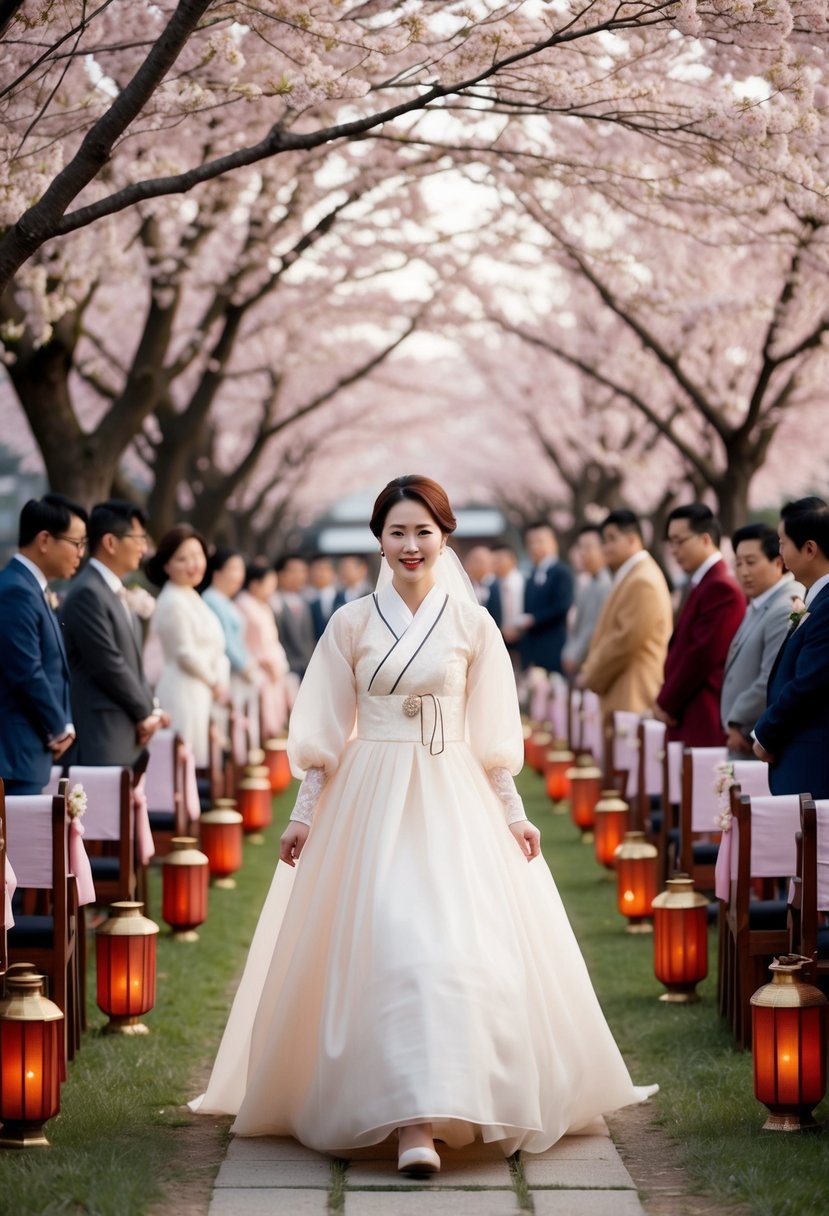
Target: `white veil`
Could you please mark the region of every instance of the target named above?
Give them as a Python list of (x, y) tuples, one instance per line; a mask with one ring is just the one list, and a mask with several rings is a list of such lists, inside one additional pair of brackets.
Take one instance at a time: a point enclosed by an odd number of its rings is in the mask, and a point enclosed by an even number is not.
[[(447, 544), (434, 566), (436, 585), (449, 595), (453, 599), (466, 599), (478, 606), (479, 602), (471, 582), (454, 550)], [(377, 592), (392, 582), (392, 571), (386, 559), (382, 558), (376, 585)]]

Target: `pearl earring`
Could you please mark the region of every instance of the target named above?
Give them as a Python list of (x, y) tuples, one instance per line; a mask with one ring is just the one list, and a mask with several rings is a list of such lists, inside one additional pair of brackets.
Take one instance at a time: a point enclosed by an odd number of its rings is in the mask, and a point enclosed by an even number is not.
[(384, 550), (381, 548), (379, 551), (380, 556), (383, 557), (385, 556)]

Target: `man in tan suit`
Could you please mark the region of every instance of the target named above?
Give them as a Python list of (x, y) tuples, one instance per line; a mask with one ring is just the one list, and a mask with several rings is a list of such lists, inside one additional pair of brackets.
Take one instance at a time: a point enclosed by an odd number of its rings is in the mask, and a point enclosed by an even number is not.
[(610, 513), (601, 526), (603, 550), (613, 579), (610, 593), (603, 606), (585, 662), (577, 680), (578, 687), (587, 687), (599, 695), (602, 715), (619, 710), (643, 713), (649, 710), (662, 684), (665, 657), (673, 626), (671, 599), (665, 577), (655, 561), (644, 548), (640, 522), (632, 511), (621, 509)]

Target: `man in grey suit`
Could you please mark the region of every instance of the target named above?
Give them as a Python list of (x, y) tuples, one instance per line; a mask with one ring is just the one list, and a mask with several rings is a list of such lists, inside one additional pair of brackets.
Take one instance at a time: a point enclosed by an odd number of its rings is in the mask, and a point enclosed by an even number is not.
[(111, 500), (94, 506), (87, 523), (91, 558), (73, 584), (63, 608), (64, 635), (71, 672), (71, 698), (77, 741), (67, 759), (72, 764), (133, 766), (156, 729), (168, 721), (157, 705), (143, 672), (140, 625), (129, 607), (122, 579), (137, 570), (147, 548), (146, 515), (137, 505), (121, 500)]
[(568, 630), (567, 640), (562, 651), (562, 666), (565, 674), (572, 678), (578, 673), (586, 658), (599, 617), (612, 585), (602, 544), (602, 533), (599, 525), (587, 524), (579, 529), (575, 549), (576, 563), (583, 578), (576, 590), (575, 608)]
[(731, 643), (726, 660), (721, 698), (721, 716), (731, 759), (753, 759), (751, 731), (766, 707), (768, 681), (772, 666), (788, 630), (793, 595), (802, 594), (802, 589), (785, 570), (779, 551), (777, 531), (762, 523), (754, 523), (738, 529), (732, 537), (736, 577), (749, 601), (748, 610)]
[(278, 558), (274, 566), (278, 579), (277, 591), (271, 602), (275, 615), (280, 641), (285, 651), (291, 671), (301, 680), (304, 675), (317, 641), (310, 605), (303, 596), (308, 580), (308, 564), (300, 555), (291, 553)]

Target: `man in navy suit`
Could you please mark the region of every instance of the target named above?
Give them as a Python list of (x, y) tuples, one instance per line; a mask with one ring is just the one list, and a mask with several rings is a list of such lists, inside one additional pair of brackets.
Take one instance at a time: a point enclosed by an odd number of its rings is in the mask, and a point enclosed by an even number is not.
[(781, 556), (787, 568), (806, 589), (805, 611), (794, 619), (772, 669), (768, 687), (768, 706), (755, 725), (755, 755), (769, 763), (769, 784), (773, 795), (807, 792), (817, 799), (829, 799), (829, 506), (820, 498), (808, 497), (784, 506), (778, 530)]
[(0, 637), (4, 638), (3, 660), (0, 664), (0, 772), (7, 794), (39, 794), (50, 778), (51, 765), (59, 759), (75, 739), (70, 702), (69, 667), (58, 620), (47, 596), (49, 579), (70, 579), (77, 569), (86, 545), (86, 511), (61, 495), (47, 494), (42, 499), (28, 501), (21, 512), (19, 528), (19, 550), (0, 574)]
[(527, 526), (524, 535), (524, 543), (534, 567), (525, 584), (524, 597), (524, 613), (519, 619), (517, 630), (504, 630), (504, 636), (508, 643), (520, 638), (520, 655), (524, 667), (537, 666), (549, 672), (562, 672), (561, 655), (566, 638), (566, 621), (574, 596), (574, 578), (568, 566), (559, 559), (557, 538), (551, 525), (545, 521), (537, 521)]

